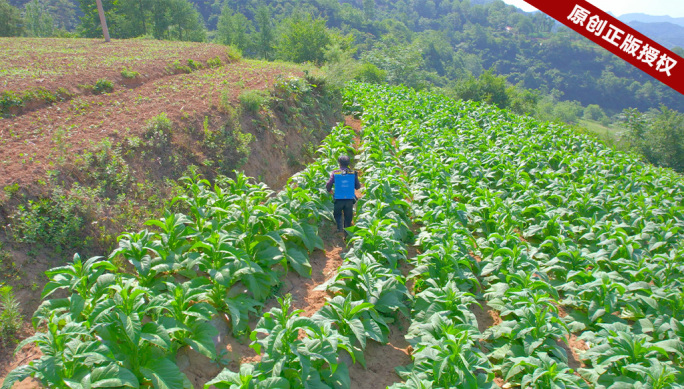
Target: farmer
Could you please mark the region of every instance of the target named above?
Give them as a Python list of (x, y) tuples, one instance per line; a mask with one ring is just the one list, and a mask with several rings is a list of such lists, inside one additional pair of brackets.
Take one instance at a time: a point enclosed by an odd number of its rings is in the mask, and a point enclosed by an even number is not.
[[(350, 160), (350, 156), (343, 155), (338, 158), (339, 169), (333, 171), (326, 185), (326, 189), (334, 198), (334, 209), (333, 213), (337, 226), (338, 232), (343, 232), (346, 238), (347, 232), (343, 229), (351, 226), (353, 215), (353, 206), (356, 202), (355, 189), (360, 189), (361, 185), (357, 173), (349, 168)], [(334, 195), (332, 191), (334, 185)]]

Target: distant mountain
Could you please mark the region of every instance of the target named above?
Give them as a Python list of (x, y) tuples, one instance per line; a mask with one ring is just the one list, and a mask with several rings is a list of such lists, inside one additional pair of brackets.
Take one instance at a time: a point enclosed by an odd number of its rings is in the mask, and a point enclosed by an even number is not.
[(666, 47), (670, 49), (676, 46), (684, 48), (684, 26), (666, 22), (643, 22), (633, 21), (628, 23), (633, 28)]
[(629, 14), (625, 14), (617, 18), (626, 23), (634, 22), (649, 23), (670, 23), (678, 25), (684, 27), (684, 18), (675, 18), (668, 16), (657, 16), (649, 15), (638, 13), (633, 13)]

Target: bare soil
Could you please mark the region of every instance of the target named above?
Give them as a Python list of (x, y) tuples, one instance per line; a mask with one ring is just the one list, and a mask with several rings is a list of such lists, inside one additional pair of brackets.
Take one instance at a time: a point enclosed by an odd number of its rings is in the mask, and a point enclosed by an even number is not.
[(498, 311), (495, 310), (488, 306), (487, 302), (483, 300), (477, 300), (481, 305), (481, 307), (476, 304), (472, 304), (470, 307), (471, 312), (475, 315), (478, 323), (478, 328), (480, 332), (484, 332), (488, 328), (501, 324), (502, 320), (500, 316)]
[(370, 340), (365, 351), (365, 356), (367, 364), (366, 369), (359, 363), (355, 364), (350, 367), (351, 389), (372, 389), (383, 388), (402, 381), (393, 368), (407, 365), (411, 363), (410, 352), (410, 346), (404, 337), (408, 328), (408, 321), (402, 320), (399, 325), (394, 324), (390, 325), (389, 344), (383, 345)]
[[(0, 89), (18, 92), (39, 88), (54, 92), (59, 88), (63, 88), (74, 94), (82, 94), (84, 90), (81, 85), (93, 85), (98, 79), (106, 79), (124, 85), (137, 85), (166, 75), (173, 72), (169, 67), (177, 60), (182, 65), (188, 65), (188, 59), (205, 64), (207, 60), (218, 57), (224, 63), (229, 61), (225, 46), (213, 44), (148, 40), (112, 40), (109, 44), (96, 39), (26, 38), (0, 38)], [(125, 68), (140, 73), (135, 80), (125, 79), (120, 72)]]
[[(246, 90), (259, 90), (272, 88), (277, 76), (302, 76), (301, 70), (293, 66), (240, 61), (220, 68), (202, 70), (187, 74), (170, 75), (132, 89), (117, 90), (109, 94), (85, 96), (59, 103), (10, 119), (0, 119), (0, 187), (16, 184), (27, 186), (44, 176), (58, 162), (79, 164), (85, 150), (92, 149), (106, 138), (112, 143), (127, 142), (134, 137), (143, 138), (148, 129), (145, 124), (152, 118), (164, 113), (180, 128), (195, 128), (205, 120), (220, 122), (220, 107), (225, 105), (240, 106), (239, 95)], [(174, 132), (172, 142), (196, 150), (198, 145), (188, 144), (190, 138), (181, 131)], [(260, 153), (268, 154), (272, 149)], [(198, 163), (203, 162), (200, 154)]]

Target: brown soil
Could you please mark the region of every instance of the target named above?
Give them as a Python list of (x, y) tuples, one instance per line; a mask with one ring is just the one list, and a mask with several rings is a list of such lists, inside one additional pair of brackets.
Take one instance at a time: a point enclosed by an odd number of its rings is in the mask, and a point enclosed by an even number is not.
[(369, 341), (364, 354), (367, 363), (366, 370), (359, 362), (350, 367), (351, 389), (360, 389), (383, 388), (402, 381), (393, 368), (407, 365), (411, 363), (410, 352), (410, 346), (404, 337), (408, 328), (408, 322), (402, 319), (400, 327), (394, 324), (390, 325), (389, 344), (383, 345), (373, 341)]
[(577, 335), (573, 334), (569, 336), (566, 336), (567, 344), (564, 342), (560, 342), (561, 346), (565, 349), (568, 355), (568, 363), (569, 367), (575, 370), (581, 367), (585, 367), (586, 366), (580, 357), (578, 351), (582, 351), (581, 352), (589, 350), (588, 345), (582, 340), (578, 339)]
[(281, 290), (281, 294), (292, 294), (293, 308), (304, 310), (303, 315), (309, 317), (319, 311), (325, 304), (330, 295), (326, 291), (314, 290), (315, 288), (334, 276), (339, 268), (343, 263), (342, 257), (340, 256), (345, 249), (345, 243), (341, 236), (335, 233), (335, 228), (332, 223), (325, 223), (318, 233), (324, 238), (324, 251), (316, 250), (310, 257), (310, 263), (312, 267), (312, 278), (304, 278), (300, 276), (295, 272), (289, 272), (284, 281)]
[(558, 314), (560, 318), (564, 318), (568, 316), (568, 314), (563, 306), (556, 304), (556, 305), (558, 309)]
[(482, 332), (491, 327), (501, 324), (502, 320), (500, 316), (498, 311), (495, 310), (488, 306), (486, 301), (482, 300), (477, 301), (483, 306), (481, 307), (473, 303), (470, 307), (471, 312), (475, 315), (478, 323), (478, 330)]
[[(217, 108), (221, 106), (222, 93), (227, 93), (227, 103), (232, 106), (239, 106), (239, 96), (243, 90), (267, 89), (273, 86), (277, 76), (292, 74), (300, 77), (303, 73), (293, 66), (270, 64), (255, 64), (246, 60), (214, 69), (207, 69), (188, 74), (170, 75), (133, 89), (118, 90), (110, 94), (80, 97), (67, 102), (63, 102), (11, 119), (0, 119), (0, 188), (16, 183), (23, 186), (32, 184), (54, 166), (58, 160), (76, 163), (82, 156), (83, 152), (107, 138), (114, 144), (136, 137), (142, 138), (147, 129), (144, 123), (164, 112), (182, 130), (174, 132), (172, 142), (193, 149), (182, 129), (200, 127), (204, 119), (219, 122)], [(261, 156), (275, 150), (261, 150)]]
[[(345, 125), (351, 127), (358, 135), (361, 131), (362, 127), (362, 121), (351, 116), (346, 116), (345, 119)], [(359, 144), (355, 145), (355, 149), (358, 149)]]
[[(104, 78), (121, 84), (134, 85), (146, 82), (169, 74), (167, 67), (177, 60), (182, 65), (187, 65), (189, 59), (204, 64), (211, 58), (219, 57), (224, 63), (228, 61), (226, 47), (214, 44), (145, 40), (113, 40), (109, 43), (94, 39), (26, 38), (0, 38), (0, 66), (5, 72), (0, 78), (0, 89), (18, 92), (38, 88), (44, 88), (53, 92), (60, 88), (64, 88), (72, 93), (80, 94), (84, 91), (79, 85), (92, 85), (98, 80)], [(136, 80), (125, 80), (120, 73), (125, 68), (140, 73)]]
[[(0, 378), (3, 379), (9, 372), (18, 367), (26, 364), (35, 359), (40, 358), (42, 354), (38, 347), (32, 344), (20, 350), (9, 360), (0, 361)], [(40, 387), (39, 381), (29, 378), (21, 382), (14, 385), (14, 389), (31, 389)], [(35, 331), (33, 329), (30, 324), (25, 322), (17, 336), (18, 338), (23, 339), (33, 335)], [(14, 351), (14, 347), (2, 347), (0, 344), (0, 355), (11, 355)]]
[(482, 261), (482, 258), (474, 253), (473, 251), (469, 251), (469, 255), (475, 259), (478, 263)]

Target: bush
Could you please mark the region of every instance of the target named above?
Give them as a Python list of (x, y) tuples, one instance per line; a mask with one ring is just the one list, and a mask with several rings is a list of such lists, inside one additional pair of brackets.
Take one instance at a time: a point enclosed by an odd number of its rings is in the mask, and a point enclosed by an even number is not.
[(147, 129), (143, 137), (147, 142), (148, 146), (155, 148), (166, 148), (170, 143), (170, 134), (173, 128), (173, 123), (164, 112), (148, 120), (146, 127)]
[(124, 68), (121, 72), (121, 76), (125, 79), (130, 79), (128, 80), (135, 79), (139, 76), (139, 72), (133, 71), (126, 68)]
[(180, 73), (189, 73), (193, 70), (188, 66), (184, 65), (181, 64), (179, 60), (175, 60), (170, 67), (172, 72), (177, 74)]
[(226, 49), (226, 54), (230, 62), (236, 62), (242, 59), (242, 52), (237, 48), (233, 46), (227, 46)]
[(368, 83), (381, 84), (385, 82), (387, 77), (387, 72), (377, 67), (376, 65), (366, 62), (359, 67), (356, 72), (354, 79), (359, 81)]
[(221, 60), (219, 57), (215, 57), (210, 59), (207, 61), (207, 66), (211, 68), (217, 68), (222, 66), (223, 65)]
[(92, 89), (93, 94), (111, 93), (113, 91), (114, 87), (113, 82), (106, 79), (99, 79), (95, 84)]
[(589, 104), (584, 110), (584, 111), (583, 115), (584, 119), (596, 121), (603, 121), (603, 120), (606, 116), (604, 111), (603, 111), (599, 105), (593, 104)]
[(201, 62), (195, 61), (192, 59), (188, 59), (188, 66), (192, 71), (197, 70), (204, 68), (204, 66)]
[(6, 347), (13, 343), (15, 335), (21, 327), (22, 321), (20, 313), (20, 306), (14, 295), (10, 286), (0, 286), (0, 340), (5, 348)]
[(5, 90), (0, 95), (0, 113), (3, 117), (9, 114), (12, 108), (20, 108), (24, 106), (24, 102), (22, 98), (19, 94), (15, 92), (10, 90)]
[(249, 111), (255, 113), (259, 111), (261, 107), (269, 102), (269, 97), (265, 91), (259, 90), (248, 90), (242, 92), (239, 97), (241, 103), (244, 108)]
[(647, 113), (643, 114), (634, 109), (627, 110), (623, 112), (628, 130), (627, 140), (632, 148), (644, 155), (647, 160), (657, 166), (669, 167), (679, 172), (684, 172), (684, 114), (661, 106), (660, 110), (653, 110)]
[(36, 243), (40, 242), (50, 245), (61, 247), (77, 247), (83, 242), (79, 236), (84, 226), (82, 214), (83, 205), (80, 200), (72, 197), (65, 193), (60, 189), (56, 189), (51, 197), (35, 200), (30, 200), (27, 205), (19, 205), (16, 211), (10, 216), (13, 237), (17, 242), (26, 243)]

